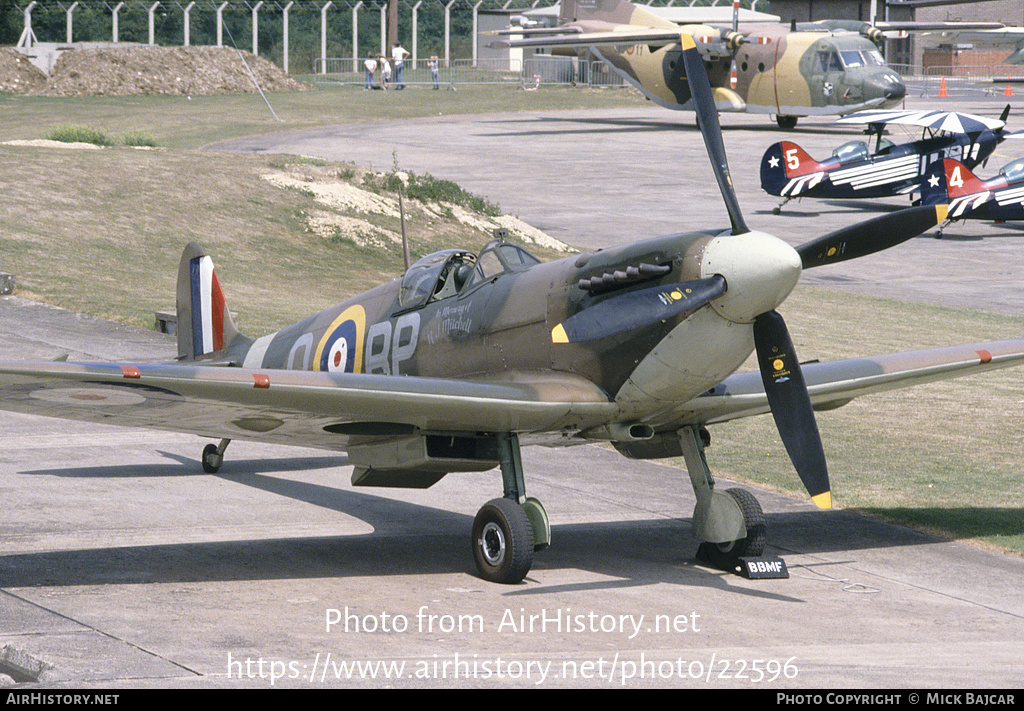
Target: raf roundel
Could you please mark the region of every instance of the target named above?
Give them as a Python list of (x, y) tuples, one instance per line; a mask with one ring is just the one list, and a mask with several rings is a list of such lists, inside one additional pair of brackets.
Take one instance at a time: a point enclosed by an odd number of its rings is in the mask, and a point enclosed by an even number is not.
[(319, 371), (357, 373), (362, 371), (362, 345), (365, 321), (365, 314), (361, 306), (357, 305), (346, 310), (334, 321), (321, 340), (317, 350), (316, 364)]

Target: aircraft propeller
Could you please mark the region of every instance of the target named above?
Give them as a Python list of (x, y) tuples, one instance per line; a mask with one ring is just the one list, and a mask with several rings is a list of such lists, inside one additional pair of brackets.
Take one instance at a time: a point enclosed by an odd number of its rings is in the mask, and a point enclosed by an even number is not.
[[(831, 508), (831, 495), (826, 461), (809, 393), (784, 319), (773, 309), (755, 316), (753, 323), (755, 347), (768, 402), (781, 438), (800, 478), (816, 505), (822, 508)], [(877, 252), (916, 236), (944, 219), (944, 206), (927, 206), (891, 213), (851, 227), (840, 229), (796, 248), (803, 268), (825, 265)], [(683, 63), (704, 141), (732, 224), (732, 235), (739, 235), (750, 232), (743, 219), (728, 167), (721, 129), (709, 81), (701, 58), (692, 39), (684, 33), (681, 37)]]

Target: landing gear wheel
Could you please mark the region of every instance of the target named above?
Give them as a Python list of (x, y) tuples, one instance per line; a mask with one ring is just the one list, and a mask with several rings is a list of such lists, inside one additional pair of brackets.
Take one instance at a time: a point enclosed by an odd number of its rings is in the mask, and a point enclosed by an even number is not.
[(723, 544), (717, 544), (718, 550), (722, 553), (734, 558), (738, 564), (739, 557), (755, 557), (763, 555), (766, 537), (766, 527), (764, 514), (758, 501), (751, 493), (744, 489), (732, 488), (725, 491), (736, 500), (742, 510), (747, 536), (742, 539)]
[(204, 449), (202, 455), (202, 465), (205, 472), (213, 474), (218, 472), (223, 463), (223, 456), (217, 445), (210, 443)]
[(795, 128), (799, 118), (795, 116), (785, 116), (779, 115), (775, 117), (777, 123), (780, 128), (788, 130)]
[(486, 503), (475, 517), (472, 533), (472, 546), (474, 558), (479, 574), (487, 581), (509, 584), (520, 583), (532, 567), (534, 548), (534, 536), (528, 516), (521, 506), (510, 499), (500, 498)]
[(741, 509), (747, 534), (744, 538), (724, 543), (713, 543), (705, 542), (700, 545), (697, 556), (701, 560), (714, 567), (723, 570), (734, 571), (740, 566), (740, 557), (758, 557), (763, 555), (765, 546), (766, 532), (765, 518), (759, 502), (751, 493), (743, 489), (733, 488), (725, 492), (733, 497)]

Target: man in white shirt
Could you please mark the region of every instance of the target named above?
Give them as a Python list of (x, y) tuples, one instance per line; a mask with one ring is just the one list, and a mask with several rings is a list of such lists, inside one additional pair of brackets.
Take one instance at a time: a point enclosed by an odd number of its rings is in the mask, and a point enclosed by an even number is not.
[(392, 57), (394, 65), (396, 89), (404, 89), (405, 87), (403, 80), (404, 58), (411, 55), (399, 42), (395, 42), (392, 52)]

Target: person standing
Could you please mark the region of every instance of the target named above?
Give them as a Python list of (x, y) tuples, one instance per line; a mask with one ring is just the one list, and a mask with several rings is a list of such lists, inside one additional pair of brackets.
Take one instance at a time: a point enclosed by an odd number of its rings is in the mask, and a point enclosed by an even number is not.
[(433, 83), (433, 89), (439, 89), (439, 64), (437, 55), (432, 55), (427, 63), (430, 70)]
[(383, 90), (387, 90), (387, 84), (391, 81), (392, 71), (391, 66), (387, 58), (382, 55), (378, 55), (381, 69), (381, 86)]
[(365, 81), (364, 90), (373, 89), (374, 77), (377, 67), (377, 61), (375, 57), (371, 56), (364, 61), (365, 73)]
[(395, 42), (392, 52), (392, 57), (394, 65), (396, 89), (404, 89), (405, 85), (403, 80), (404, 58), (411, 55), (399, 42)]

